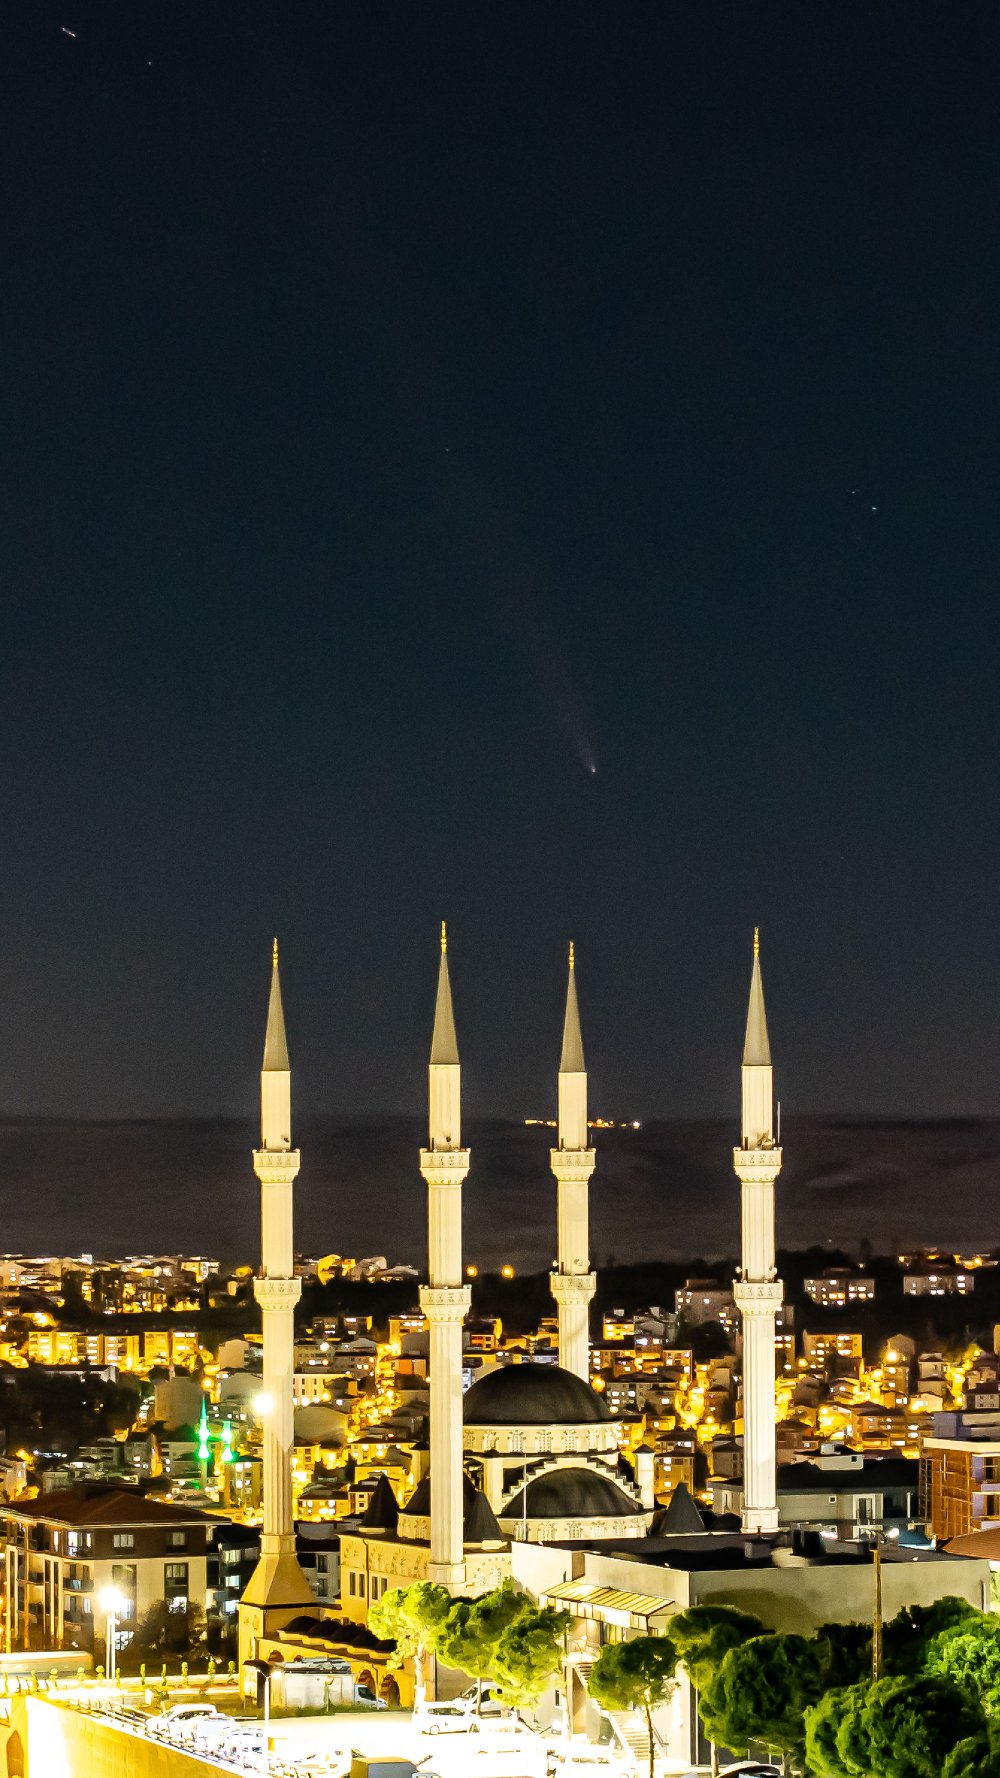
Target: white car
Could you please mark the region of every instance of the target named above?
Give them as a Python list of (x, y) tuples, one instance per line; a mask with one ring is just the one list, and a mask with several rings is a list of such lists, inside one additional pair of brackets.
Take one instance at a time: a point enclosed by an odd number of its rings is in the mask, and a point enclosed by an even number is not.
[(413, 1726), (423, 1733), (429, 1735), (453, 1732), (466, 1732), (473, 1713), (464, 1697), (447, 1700), (426, 1701), (413, 1711)]
[(215, 1705), (205, 1701), (194, 1701), (173, 1706), (155, 1720), (165, 1723), (184, 1723), (194, 1721), (200, 1718), (215, 1716), (220, 1714)]
[(469, 1705), (473, 1713), (482, 1717), (495, 1718), (502, 1715), (505, 1709), (498, 1687), (490, 1682), (484, 1682), (480, 1691), (475, 1685), (465, 1690), (461, 1695), (461, 1700)]
[(781, 1768), (773, 1763), (748, 1759), (728, 1766), (719, 1773), (718, 1778), (781, 1778)]
[(354, 1689), (354, 1700), (357, 1705), (362, 1708), (378, 1710), (386, 1710), (388, 1706), (386, 1700), (380, 1698), (366, 1685), (358, 1683)]

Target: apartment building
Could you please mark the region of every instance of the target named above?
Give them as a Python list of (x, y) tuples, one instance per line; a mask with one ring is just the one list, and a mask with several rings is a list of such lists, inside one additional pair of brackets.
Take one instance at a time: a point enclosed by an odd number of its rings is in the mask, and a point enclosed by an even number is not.
[(207, 1542), (212, 1523), (198, 1511), (148, 1499), (129, 1489), (99, 1484), (83, 1484), (28, 1500), (0, 1503), (0, 1547), (3, 1551), (6, 1650), (35, 1647), (88, 1649), (101, 1646), (105, 1628), (102, 1596), (111, 1588), (121, 1597), (117, 1615), (122, 1642), (127, 1641), (139, 1619), (152, 1606), (164, 1600), (177, 1612), (192, 1604), (205, 1607)]
[(875, 1280), (870, 1275), (845, 1268), (831, 1268), (818, 1277), (804, 1279), (804, 1293), (817, 1305), (828, 1308), (840, 1308), (873, 1301), (875, 1297)]
[(932, 1437), (924, 1440), (921, 1455), (921, 1502), (929, 1534), (942, 1543), (970, 1532), (1000, 1527), (1000, 1439), (982, 1439), (963, 1431), (961, 1416), (940, 1416), (955, 1423), (956, 1437)]

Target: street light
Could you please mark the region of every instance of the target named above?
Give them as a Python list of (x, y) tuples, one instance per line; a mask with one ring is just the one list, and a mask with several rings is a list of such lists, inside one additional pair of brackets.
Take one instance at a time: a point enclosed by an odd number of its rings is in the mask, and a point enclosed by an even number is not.
[(107, 1619), (106, 1632), (106, 1670), (109, 1681), (114, 1681), (116, 1674), (116, 1641), (117, 1619), (125, 1603), (122, 1593), (115, 1586), (103, 1589), (100, 1595), (100, 1603), (106, 1614)]

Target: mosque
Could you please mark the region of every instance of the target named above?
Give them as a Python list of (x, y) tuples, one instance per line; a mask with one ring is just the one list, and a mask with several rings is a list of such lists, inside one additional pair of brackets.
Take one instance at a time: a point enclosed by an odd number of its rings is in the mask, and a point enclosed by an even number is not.
[[(589, 1381), (589, 1306), (597, 1283), (589, 1261), (588, 1199), (596, 1155), (588, 1140), (587, 1084), (572, 945), (558, 1088), (557, 1146), (550, 1151), (557, 1201), (557, 1259), (550, 1279), (558, 1317), (559, 1365), (523, 1363), (491, 1370), (462, 1395), (462, 1329), (472, 1299), (462, 1264), (462, 1188), (471, 1160), (461, 1136), (461, 1076), (445, 935), (443, 928), (429, 1073), (428, 1145), (419, 1154), (428, 1199), (428, 1280), (419, 1295), (429, 1332), (430, 1471), (401, 1507), (384, 1477), (358, 1530), (341, 1535), (342, 1616), (364, 1621), (369, 1604), (390, 1588), (426, 1578), (467, 1596), (490, 1590), (510, 1574), (516, 1546), (647, 1539), (654, 1522), (651, 1454), (639, 1448), (634, 1470), (620, 1457), (617, 1425)], [(264, 1346), (264, 1518), (260, 1561), (240, 1604), (241, 1659), (256, 1654), (316, 1606), (296, 1558), (291, 1491), (293, 1316), (300, 1286), (293, 1274), (292, 1189), (300, 1158), (291, 1146), (290, 1075), (275, 947), (262, 1078), (262, 1139), (253, 1161), (262, 1187), (262, 1265), (254, 1288), (262, 1310)], [(758, 944), (756, 933), (742, 1074), (742, 1139), (733, 1160), (741, 1184), (742, 1264), (735, 1292), (744, 1325), (745, 1473), (742, 1510), (744, 1530), (758, 1535), (777, 1531), (773, 1324), (783, 1293), (774, 1271), (774, 1185), (782, 1160), (773, 1136), (773, 1090)]]

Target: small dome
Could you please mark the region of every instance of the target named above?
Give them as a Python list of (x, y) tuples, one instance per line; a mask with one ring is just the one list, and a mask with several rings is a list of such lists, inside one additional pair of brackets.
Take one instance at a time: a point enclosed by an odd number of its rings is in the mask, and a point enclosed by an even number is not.
[(583, 1519), (620, 1518), (639, 1514), (643, 1509), (610, 1478), (592, 1469), (579, 1467), (560, 1467), (528, 1483), (526, 1510), (523, 1490), (500, 1511), (506, 1521), (524, 1517), (531, 1519)]
[(603, 1399), (575, 1375), (559, 1367), (549, 1365), (517, 1364), (493, 1370), (476, 1382), (464, 1397), (463, 1416), (466, 1426), (504, 1426), (604, 1424), (612, 1418)]

